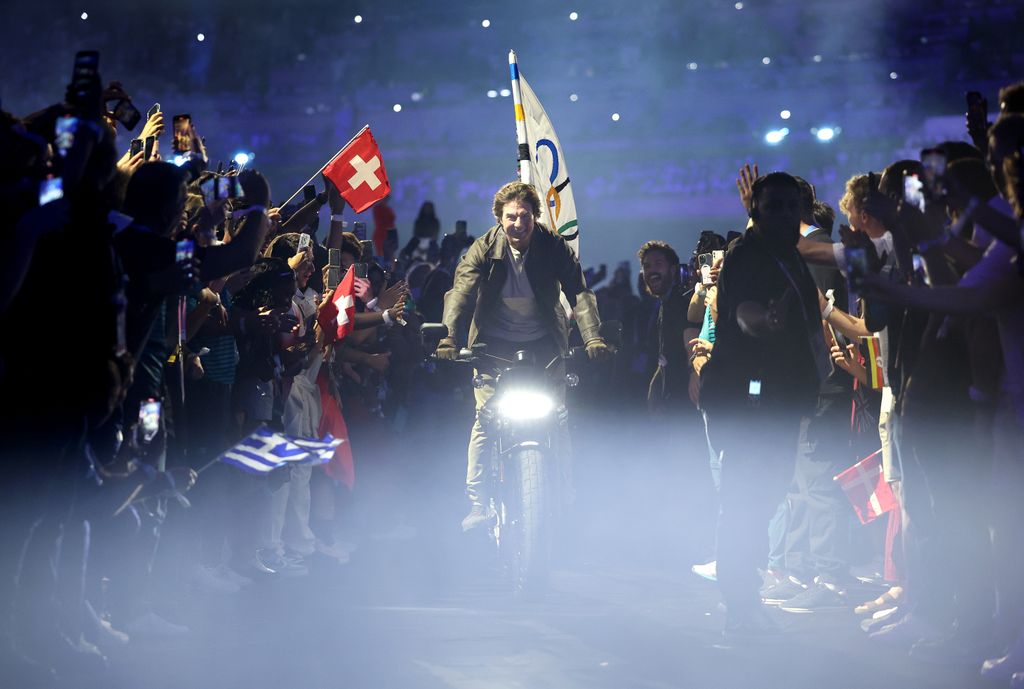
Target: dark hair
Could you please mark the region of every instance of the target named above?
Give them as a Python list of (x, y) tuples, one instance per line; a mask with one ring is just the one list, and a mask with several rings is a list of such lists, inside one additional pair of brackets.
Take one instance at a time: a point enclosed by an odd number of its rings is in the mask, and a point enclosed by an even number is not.
[(1024, 113), (1024, 81), (1020, 81), (1004, 87), (999, 92), (999, 99), (1001, 112), (1006, 113)]
[(676, 251), (668, 243), (658, 240), (651, 240), (644, 243), (639, 250), (637, 256), (642, 264), (647, 254), (652, 251), (661, 252), (668, 260), (671, 266), (680, 266), (680, 260)]
[(518, 181), (513, 181), (500, 188), (495, 194), (493, 201), (493, 215), (500, 223), (503, 206), (508, 202), (519, 201), (530, 206), (535, 218), (539, 218), (541, 210), (541, 202), (536, 190), (531, 185)]
[[(149, 162), (140, 166), (131, 177), (126, 188), (123, 212), (133, 218), (147, 220), (171, 220), (163, 217), (173, 210), (169, 207), (176, 202), (179, 190), (187, 181), (187, 176), (180, 168), (168, 162)], [(150, 228), (161, 232), (165, 228)]]
[(966, 191), (984, 201), (988, 201), (998, 194), (997, 190), (988, 169), (986, 164), (980, 160), (972, 158), (956, 160), (947, 167), (947, 176), (951, 177)]
[(362, 247), (359, 240), (354, 233), (344, 232), (342, 236), (342, 245), (340, 248), (340, 253), (349, 253), (355, 257), (357, 262), (360, 260), (362, 253)]
[(700, 235), (693, 253), (695, 256), (704, 253), (709, 253), (716, 250), (720, 250), (724, 249), (727, 243), (726, 239), (722, 235), (710, 230), (703, 230)]
[(830, 235), (832, 234), (835, 220), (835, 210), (827, 203), (819, 200), (815, 200), (813, 214), (814, 223), (813, 224), (825, 231)]
[(878, 191), (891, 199), (898, 201), (903, 198), (904, 190), (904, 176), (908, 174), (921, 176), (923, 172), (923, 167), (920, 161), (916, 160), (906, 159), (894, 162), (884, 169), (879, 180)]
[(775, 171), (759, 177), (754, 182), (751, 188), (751, 198), (752, 210), (757, 199), (764, 189), (771, 186), (788, 187), (800, 195), (801, 193), (800, 185), (795, 178), (787, 173), (779, 171)]
[(814, 205), (816, 198), (814, 187), (802, 177), (794, 176), (800, 190), (800, 211), (801, 221), (809, 225), (814, 223)]
[(967, 158), (972, 158), (980, 160), (984, 160), (984, 156), (981, 151), (971, 144), (963, 141), (943, 141), (934, 148), (944, 153), (946, 157), (947, 165), (955, 161)]
[(274, 302), (274, 293), (287, 281), (294, 281), (295, 277), (294, 273), (285, 259), (265, 257), (258, 259), (253, 265), (251, 270), (252, 278), (239, 292), (234, 298), (233, 303), (244, 310), (254, 311), (263, 308), (283, 308), (286, 304)]
[(275, 237), (271, 243), (264, 252), (264, 256), (270, 258), (277, 258), (287, 260), (293, 257), (298, 252), (298, 244), (300, 233), (282, 233)]

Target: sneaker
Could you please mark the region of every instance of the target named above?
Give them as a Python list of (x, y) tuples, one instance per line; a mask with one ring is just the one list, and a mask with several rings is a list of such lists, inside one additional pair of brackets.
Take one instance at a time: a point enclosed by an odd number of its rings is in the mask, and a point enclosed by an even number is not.
[(900, 614), (900, 610), (897, 606), (884, 610), (880, 610), (872, 614), (870, 618), (862, 620), (860, 624), (861, 629), (866, 633), (871, 633), (879, 630), (886, 625), (896, 621), (899, 618), (895, 616)]
[(285, 577), (301, 577), (309, 574), (309, 568), (301, 557), (284, 555), (270, 549), (259, 549), (256, 555), (256, 559), (263, 568), (278, 576)]
[(228, 565), (222, 563), (215, 568), (215, 573), (220, 579), (231, 582), (242, 588), (249, 586), (253, 583), (252, 579), (241, 574), (233, 569)]
[(741, 614), (727, 613), (726, 621), (722, 634), (724, 641), (736, 642), (766, 640), (779, 637), (782, 631), (778, 624), (768, 616), (762, 607), (756, 607), (751, 610)]
[(777, 605), (787, 601), (799, 595), (808, 589), (808, 586), (795, 577), (789, 576), (780, 580), (775, 584), (762, 588), (760, 594), (765, 604), (773, 605)]
[(822, 581), (820, 577), (816, 577), (813, 584), (800, 593), (780, 605), (780, 610), (787, 612), (803, 614), (821, 612), (836, 612), (849, 610), (850, 605), (844, 590), (832, 584)]
[(195, 588), (204, 593), (215, 594), (232, 594), (237, 593), (240, 589), (239, 585), (227, 579), (220, 576), (216, 568), (198, 563), (192, 569), (189, 579), (189, 583)]
[(96, 644), (101, 647), (120, 646), (126, 645), (130, 642), (130, 638), (128, 634), (113, 627), (110, 621), (96, 612), (90, 601), (84, 600), (84, 606), (87, 617), (93, 628)]
[(488, 524), (493, 521), (496, 516), (493, 510), (481, 504), (473, 504), (470, 512), (461, 522), (463, 532), (467, 532), (478, 527)]
[(126, 632), (133, 637), (147, 637), (151, 638), (164, 637), (175, 637), (187, 635), (190, 629), (186, 626), (172, 623), (151, 611), (125, 626)]
[(985, 660), (982, 664), (980, 672), (983, 677), (1004, 680), (1010, 678), (1015, 672), (1024, 671), (1024, 635), (1021, 635), (1004, 656)]
[(329, 544), (317, 539), (314, 546), (316, 552), (341, 564), (347, 564), (350, 560), (350, 551), (337, 542)]
[(717, 581), (717, 561), (711, 561), (704, 564), (696, 564), (691, 567), (691, 571), (698, 576), (712, 582)]
[(900, 619), (885, 626), (869, 635), (872, 640), (891, 645), (901, 645), (908, 647), (922, 640), (932, 640), (937, 639), (941, 636), (934, 627), (916, 617), (911, 612)]

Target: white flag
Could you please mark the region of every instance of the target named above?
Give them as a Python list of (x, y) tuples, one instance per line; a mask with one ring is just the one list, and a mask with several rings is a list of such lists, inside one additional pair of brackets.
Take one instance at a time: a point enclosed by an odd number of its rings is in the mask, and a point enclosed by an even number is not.
[(520, 72), (518, 78), (530, 160), (530, 182), (538, 192), (542, 203), (541, 222), (564, 238), (577, 257), (579, 256), (579, 229), (569, 172), (562, 149), (552, 124), (539, 100)]

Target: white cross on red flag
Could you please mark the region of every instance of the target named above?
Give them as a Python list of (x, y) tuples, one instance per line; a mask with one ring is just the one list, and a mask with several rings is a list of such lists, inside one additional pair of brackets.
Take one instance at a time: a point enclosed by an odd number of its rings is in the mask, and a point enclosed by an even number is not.
[(325, 167), (323, 173), (337, 188), (342, 196), (356, 213), (361, 213), (388, 195), (391, 190), (380, 151), (368, 125)]
[(350, 267), (334, 292), (330, 303), (323, 306), (318, 317), (318, 321), (327, 335), (329, 341), (335, 340), (340, 341), (354, 330), (354, 319), (356, 310), (354, 290), (355, 280), (353, 267)]
[(891, 488), (884, 478), (882, 467), (882, 451), (878, 450), (837, 475), (832, 479), (840, 484), (862, 524), (867, 524), (881, 515), (898, 507), (897, 501)]

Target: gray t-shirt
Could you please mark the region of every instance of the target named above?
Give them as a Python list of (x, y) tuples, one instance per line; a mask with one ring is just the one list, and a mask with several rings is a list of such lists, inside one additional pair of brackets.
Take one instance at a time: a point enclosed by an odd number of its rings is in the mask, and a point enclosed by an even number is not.
[(481, 334), (513, 342), (529, 342), (543, 337), (548, 333), (541, 318), (533, 291), (525, 271), (526, 252), (519, 252), (508, 245), (505, 255), (507, 278), (503, 287), (501, 300), (496, 307), (496, 311), (488, 320)]

